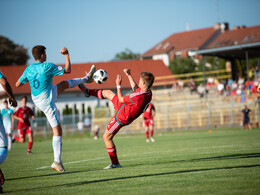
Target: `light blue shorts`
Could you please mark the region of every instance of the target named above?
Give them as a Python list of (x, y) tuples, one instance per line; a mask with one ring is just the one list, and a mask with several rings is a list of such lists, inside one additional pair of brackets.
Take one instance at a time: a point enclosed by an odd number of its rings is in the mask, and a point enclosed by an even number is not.
[(32, 95), (32, 99), (35, 105), (46, 115), (47, 119), (51, 126), (51, 127), (55, 127), (60, 124), (59, 118), (59, 114), (57, 108), (55, 104), (55, 101), (57, 101), (57, 85), (54, 85), (49, 95), (48, 92), (49, 91), (44, 92), (37, 96), (36, 97)]
[(1, 149), (0, 147), (0, 164), (2, 164), (5, 160), (7, 156), (8, 152), (8, 150), (7, 149), (2, 147)]

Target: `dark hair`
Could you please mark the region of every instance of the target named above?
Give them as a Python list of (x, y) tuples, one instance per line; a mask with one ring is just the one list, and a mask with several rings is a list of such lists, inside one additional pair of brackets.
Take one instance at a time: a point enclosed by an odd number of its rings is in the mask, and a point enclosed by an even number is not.
[(9, 101), (5, 100), (2, 102), (8, 104), (8, 102)]
[(152, 86), (154, 81), (154, 75), (152, 73), (148, 72), (142, 72), (141, 74), (141, 78), (145, 81), (146, 85), (148, 88), (149, 90)]
[(33, 47), (32, 50), (32, 54), (35, 60), (40, 60), (41, 59), (41, 55), (44, 54), (45, 54), (45, 52), (46, 48), (44, 46), (40, 45), (37, 45)]
[(25, 99), (26, 103), (27, 101), (27, 96), (22, 96), (21, 100), (24, 99)]

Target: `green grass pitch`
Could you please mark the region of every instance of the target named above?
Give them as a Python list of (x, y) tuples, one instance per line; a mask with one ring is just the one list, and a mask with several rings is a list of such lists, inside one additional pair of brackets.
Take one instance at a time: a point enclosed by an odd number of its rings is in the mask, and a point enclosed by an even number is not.
[(51, 170), (50, 166), (53, 161), (52, 143), (50, 139), (45, 140), (35, 139), (32, 155), (26, 156), (27, 143), (23, 144), (15, 143), (1, 167), (5, 175), (6, 181), (3, 187), (4, 192), (15, 194), (237, 194), (260, 194), (260, 128), (249, 131), (238, 129), (213, 129), (211, 134), (206, 130), (190, 130), (156, 133), (155, 137), (156, 142), (145, 143), (145, 135), (119, 135), (115, 137), (119, 160), (123, 168), (108, 170), (102, 170), (105, 166), (109, 165), (110, 161), (102, 139), (96, 141), (89, 138), (78, 136), (63, 138), (63, 148), (62, 159), (67, 172), (59, 173)]

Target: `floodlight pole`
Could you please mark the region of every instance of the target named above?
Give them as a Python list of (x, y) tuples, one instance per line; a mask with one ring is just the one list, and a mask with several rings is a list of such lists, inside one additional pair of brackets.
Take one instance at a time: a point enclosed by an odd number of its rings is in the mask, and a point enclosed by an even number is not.
[(204, 89), (204, 94), (206, 97), (207, 100), (207, 94), (206, 89), (207, 91), (206, 86), (206, 82), (205, 69), (205, 58), (203, 54), (202, 58), (203, 70), (203, 83), (205, 90)]
[(249, 95), (249, 70), (248, 57), (248, 52), (246, 49), (245, 53), (246, 61), (247, 75), (247, 79), (248, 85), (247, 92)]

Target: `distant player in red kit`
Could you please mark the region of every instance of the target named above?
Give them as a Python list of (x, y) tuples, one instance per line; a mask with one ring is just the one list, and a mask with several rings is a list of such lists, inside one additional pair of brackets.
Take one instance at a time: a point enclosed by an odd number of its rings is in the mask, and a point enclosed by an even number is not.
[(153, 119), (155, 115), (155, 108), (153, 104), (151, 102), (143, 114), (144, 123), (146, 138), (146, 142), (149, 142), (149, 129), (150, 131), (151, 141), (153, 142), (156, 140), (153, 138), (154, 128), (153, 130), (154, 124), (154, 123)]
[(131, 86), (134, 92), (128, 96), (123, 96), (121, 89), (121, 85), (122, 81), (121, 75), (117, 75), (116, 81), (117, 89), (117, 94), (115, 94), (110, 90), (94, 89), (90, 89), (86, 88), (82, 83), (78, 86), (82, 90), (86, 97), (94, 96), (100, 99), (104, 99), (106, 98), (112, 101), (113, 105), (116, 110), (116, 114), (111, 119), (103, 136), (104, 141), (109, 155), (112, 163), (108, 166), (103, 169), (117, 168), (121, 167), (118, 160), (115, 145), (113, 141), (113, 138), (116, 134), (122, 127), (130, 124), (143, 113), (149, 104), (152, 99), (152, 91), (149, 89), (152, 87), (154, 80), (154, 74), (147, 72), (143, 72), (142, 71), (138, 86), (132, 77), (130, 69), (124, 69), (124, 71), (129, 80)]
[(27, 154), (30, 154), (33, 143), (33, 134), (29, 120), (29, 116), (31, 116), (34, 121), (35, 117), (34, 113), (31, 108), (26, 106), (27, 101), (27, 97), (25, 95), (21, 100), (21, 107), (19, 107), (17, 111), (14, 114), (14, 118), (18, 120), (17, 127), (17, 128), (20, 132), (20, 137), (18, 137), (15, 135), (14, 134), (13, 141), (15, 141), (15, 140), (21, 143), (25, 142), (25, 137), (27, 133), (27, 135), (29, 140), (28, 143), (28, 149)]

